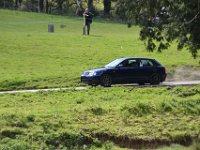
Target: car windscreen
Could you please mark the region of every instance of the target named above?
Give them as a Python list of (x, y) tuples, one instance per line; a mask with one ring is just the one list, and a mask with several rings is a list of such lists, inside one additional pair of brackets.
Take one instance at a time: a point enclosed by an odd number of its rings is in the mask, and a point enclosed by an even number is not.
[(114, 67), (115, 67), (125, 59), (117, 59), (115, 60), (110, 63), (104, 66), (107, 68)]

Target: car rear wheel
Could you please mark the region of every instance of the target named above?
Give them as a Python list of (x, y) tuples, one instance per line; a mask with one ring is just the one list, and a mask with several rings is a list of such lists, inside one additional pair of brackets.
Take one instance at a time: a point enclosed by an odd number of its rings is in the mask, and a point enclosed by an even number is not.
[(105, 74), (103, 75), (102, 76), (100, 80), (102, 86), (106, 87), (110, 87), (112, 83), (111, 77), (109, 75)]
[(160, 82), (160, 78), (159, 74), (153, 74), (150, 79), (150, 84), (153, 85), (158, 85)]

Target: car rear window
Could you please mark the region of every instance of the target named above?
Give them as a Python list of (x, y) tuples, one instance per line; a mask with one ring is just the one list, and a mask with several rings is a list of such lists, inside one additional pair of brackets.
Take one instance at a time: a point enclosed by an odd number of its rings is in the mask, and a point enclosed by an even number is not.
[(140, 59), (140, 67), (149, 67), (156, 66), (155, 62), (154, 62), (151, 60), (146, 59), (142, 59), (141, 61)]

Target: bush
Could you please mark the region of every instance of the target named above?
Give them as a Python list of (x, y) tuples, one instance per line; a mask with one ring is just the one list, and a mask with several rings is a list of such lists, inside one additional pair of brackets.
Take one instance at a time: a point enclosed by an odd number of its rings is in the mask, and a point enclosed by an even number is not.
[(20, 130), (15, 128), (11, 128), (13, 129), (3, 129), (0, 133), (0, 137), (3, 136), (1, 137), (5, 137), (14, 138), (12, 139), (16, 138), (17, 135), (20, 135), (24, 133)]
[(35, 120), (35, 115), (31, 115), (33, 114), (29, 115), (25, 118), (27, 118), (27, 121), (32, 122), (36, 121)]
[(108, 141), (107, 140), (104, 144), (104, 149), (107, 150), (112, 150), (113, 148), (113, 143), (112, 143)]
[(36, 148), (34, 148), (29, 144), (23, 141), (13, 140), (14, 141), (10, 140), (9, 140), (7, 144), (5, 145), (7, 146), (1, 146), (0, 144), (0, 149), (3, 150), (33, 150)]
[(178, 95), (180, 97), (186, 97), (193, 96), (197, 94), (200, 94), (200, 88), (196, 87), (189, 88), (183, 87), (178, 87), (174, 88), (175, 89), (171, 92), (174, 92), (172, 93)]
[(161, 108), (160, 107), (161, 111), (166, 112), (171, 112), (175, 109), (174, 108), (171, 104), (170, 102), (165, 101), (160, 104)]
[(155, 109), (152, 105), (145, 103), (139, 103), (141, 102), (137, 103), (136, 104), (131, 106), (132, 105), (128, 105), (122, 106), (121, 110), (122, 112), (126, 111), (130, 113), (131, 114), (135, 115), (140, 116), (152, 113)]
[(93, 107), (88, 110), (93, 113), (95, 115), (102, 115), (106, 113), (106, 109), (105, 111), (103, 108), (96, 106), (97, 107)]
[(62, 146), (66, 147), (70, 149), (72, 149), (76, 147), (76, 148), (83, 149), (83, 147), (88, 147), (93, 143), (93, 139), (87, 136), (77, 133), (78, 134), (63, 132), (59, 133), (49, 134), (47, 138), (45, 143), (48, 145), (51, 145), (55, 147), (55, 148), (62, 145)]

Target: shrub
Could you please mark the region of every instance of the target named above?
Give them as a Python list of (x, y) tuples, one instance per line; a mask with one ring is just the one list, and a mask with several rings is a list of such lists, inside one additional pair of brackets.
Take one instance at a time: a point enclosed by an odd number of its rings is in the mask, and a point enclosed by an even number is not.
[(160, 107), (161, 111), (166, 112), (171, 112), (175, 109), (174, 108), (171, 104), (170, 102), (165, 101), (160, 104), (161, 108)]
[(172, 92), (180, 97), (187, 97), (192, 96), (198, 94), (200, 94), (200, 88), (196, 87), (189, 88), (183, 87), (178, 87), (174, 88), (174, 90)]
[(36, 121), (35, 120), (35, 115), (29, 114), (31, 115), (29, 115), (26, 117), (27, 121), (32, 122)]
[(112, 143), (108, 141), (107, 140), (104, 144), (104, 149), (107, 150), (112, 150), (113, 148), (113, 143)]
[(91, 114), (98, 115), (102, 115), (106, 113), (106, 109), (105, 111), (103, 108), (96, 106), (97, 107), (93, 107), (88, 110), (91, 112), (93, 113)]
[(14, 138), (12, 139), (16, 138), (17, 135), (20, 135), (24, 133), (20, 130), (15, 128), (11, 128), (13, 129), (4, 129), (0, 132), (0, 136), (12, 138)]
[(83, 149), (83, 147), (88, 147), (93, 143), (93, 139), (87, 136), (83, 135), (79, 133), (76, 134), (72, 133), (63, 132), (59, 133), (49, 134), (47, 138), (45, 143), (48, 145), (51, 145), (55, 147), (61, 146), (61, 145), (70, 149), (78, 148), (79, 149)]
[(130, 113), (131, 114), (139, 116), (142, 116), (143, 115), (152, 113), (155, 109), (152, 105), (145, 103), (139, 103), (141, 102), (137, 103), (134, 105), (128, 105), (122, 106), (121, 110), (122, 112), (126, 111)]
[(77, 105), (78, 104), (82, 104), (84, 101), (84, 99), (80, 99), (80, 98), (76, 100)]

